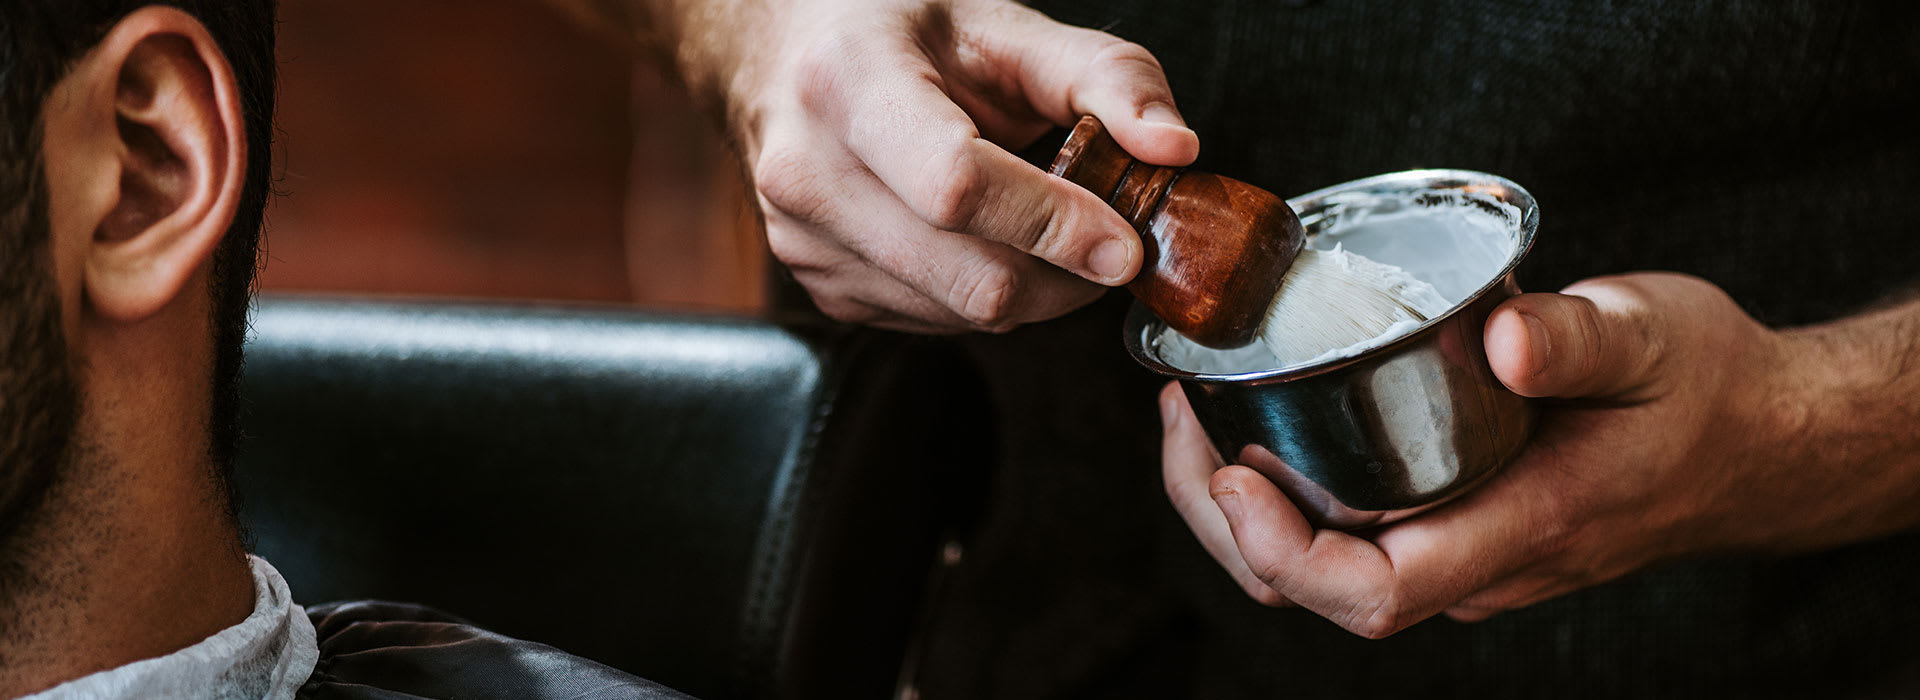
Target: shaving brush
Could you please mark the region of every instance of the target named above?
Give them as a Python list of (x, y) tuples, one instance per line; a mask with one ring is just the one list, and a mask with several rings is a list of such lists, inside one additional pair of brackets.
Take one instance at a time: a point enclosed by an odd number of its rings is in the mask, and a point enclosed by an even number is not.
[(1431, 288), (1396, 269), (1345, 252), (1304, 250), (1305, 234), (1295, 212), (1280, 198), (1260, 188), (1216, 174), (1138, 162), (1117, 145), (1098, 118), (1086, 116), (1079, 121), (1051, 166), (1051, 172), (1100, 196), (1140, 233), (1146, 250), (1140, 273), (1126, 287), (1170, 328), (1200, 344), (1221, 349), (1238, 348), (1262, 339), (1284, 365), (1309, 359), (1324, 352), (1376, 337), (1398, 321), (1427, 319), (1449, 307)]
[(1050, 172), (1101, 196), (1143, 236), (1144, 256), (1140, 272), (1126, 287), (1167, 325), (1203, 345), (1220, 348), (1240, 347), (1254, 342), (1284, 275), (1304, 246), (1305, 234), (1295, 213), (1281, 199), (1261, 189), (1227, 177), (1180, 168), (1156, 166), (1136, 161), (1117, 144), (1097, 117), (1085, 116), (1079, 121), (1053, 163)]

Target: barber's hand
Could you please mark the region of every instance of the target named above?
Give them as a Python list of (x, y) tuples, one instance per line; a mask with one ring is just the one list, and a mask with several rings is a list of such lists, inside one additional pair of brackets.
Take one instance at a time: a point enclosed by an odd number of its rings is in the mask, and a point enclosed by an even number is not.
[(1517, 460), (1480, 487), (1428, 513), (1366, 533), (1315, 530), (1272, 482), (1246, 466), (1222, 466), (1176, 385), (1163, 390), (1165, 484), (1176, 507), (1208, 550), (1254, 598), (1271, 605), (1299, 604), (1357, 634), (1377, 639), (1440, 612), (1460, 620), (1477, 620), (1624, 575), (1656, 561), (1713, 550), (1801, 550), (1858, 534), (1871, 487), (1809, 466), (1795, 440), (1809, 410), (1796, 398), (1811, 380), (1802, 349), (1752, 320), (1717, 288), (1699, 279), (1669, 274), (1632, 274), (1584, 281), (1556, 294), (1526, 294), (1509, 300), (1492, 313), (1485, 334), (1490, 364), (1501, 381), (1523, 396), (1567, 398), (1547, 404), (1534, 438)]
[(1152, 164), (1187, 165), (1197, 156), (1198, 141), (1179, 116), (1159, 64), (1145, 49), (1101, 32), (1063, 25), (1023, 6), (1001, 0), (796, 0), (778, 8), (744, 9), (761, 3), (735, 3), (737, 67), (721, 86), (726, 113), (751, 171), (773, 254), (790, 268), (824, 312), (838, 319), (925, 332), (998, 331), (1060, 315), (1094, 300), (1104, 288), (1131, 280), (1143, 256), (1138, 236), (1121, 217), (1095, 196), (1010, 154), (1056, 126), (1071, 126), (1083, 113), (1098, 116), (1127, 151)]

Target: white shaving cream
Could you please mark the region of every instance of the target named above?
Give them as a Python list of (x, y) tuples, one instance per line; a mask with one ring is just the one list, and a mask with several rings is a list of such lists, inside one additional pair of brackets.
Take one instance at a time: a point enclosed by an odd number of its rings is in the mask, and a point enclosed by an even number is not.
[(1306, 365), (1354, 356), (1397, 339), (1457, 307), (1502, 271), (1514, 251), (1519, 209), (1488, 197), (1456, 191), (1422, 190), (1383, 200), (1376, 195), (1338, 207), (1339, 215), (1309, 239), (1307, 250), (1296, 260), (1273, 303), (1260, 342), (1239, 349), (1219, 350), (1202, 346), (1167, 328), (1154, 342), (1161, 361), (1179, 369), (1210, 374), (1232, 374)]

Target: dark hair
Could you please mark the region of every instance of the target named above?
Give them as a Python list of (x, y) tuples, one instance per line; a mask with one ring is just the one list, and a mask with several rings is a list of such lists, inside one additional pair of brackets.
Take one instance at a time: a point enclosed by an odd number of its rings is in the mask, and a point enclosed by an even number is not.
[(139, 8), (152, 5), (173, 6), (195, 17), (205, 26), (233, 68), (243, 111), (247, 156), (245, 183), (234, 221), (214, 253), (210, 273), (214, 359), (210, 449), (216, 467), (226, 473), (238, 440), (238, 380), (250, 298), (271, 178), (272, 119), (275, 95), (275, 0), (0, 0), (0, 225), (1, 249), (40, 256), (47, 273), (52, 274), (44, 212), (47, 195), (43, 181), (41, 106), (56, 82), (121, 19)]

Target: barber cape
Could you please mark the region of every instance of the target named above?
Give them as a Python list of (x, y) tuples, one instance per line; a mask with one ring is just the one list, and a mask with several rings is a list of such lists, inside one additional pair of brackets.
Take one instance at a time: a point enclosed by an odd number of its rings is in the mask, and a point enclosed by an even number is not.
[(246, 619), (195, 644), (168, 655), (151, 658), (85, 676), (28, 697), (32, 700), (146, 698), (208, 698), (222, 700), (262, 699), (289, 700), (313, 672), (319, 653), (314, 628), (302, 607), (293, 603), (287, 584), (278, 572), (263, 559), (249, 555), (256, 591), (255, 609)]

